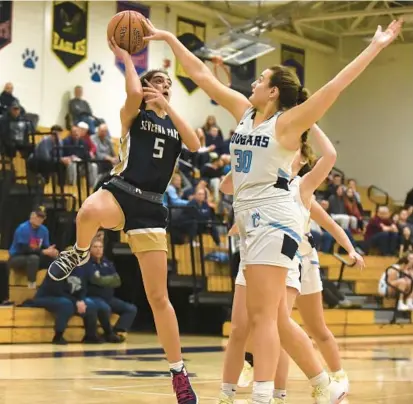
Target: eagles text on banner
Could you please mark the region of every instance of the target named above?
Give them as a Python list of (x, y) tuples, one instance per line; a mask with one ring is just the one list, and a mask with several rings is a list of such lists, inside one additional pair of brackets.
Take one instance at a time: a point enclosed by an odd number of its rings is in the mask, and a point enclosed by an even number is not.
[[(145, 73), (148, 69), (148, 58), (149, 56), (148, 51), (148, 47), (135, 54), (131, 56), (136, 70), (139, 76)], [(140, 13), (147, 18), (149, 18), (150, 8), (139, 4), (126, 2), (122, 1), (117, 1), (117, 12), (128, 10), (136, 11)], [(125, 64), (119, 59), (117, 57), (115, 62), (119, 69), (124, 73), (125, 71)]]
[(88, 10), (88, 3), (85, 1), (53, 1), (53, 22), (52, 45), (52, 50), (58, 58), (65, 66), (69, 70), (85, 59), (87, 55), (87, 32)]

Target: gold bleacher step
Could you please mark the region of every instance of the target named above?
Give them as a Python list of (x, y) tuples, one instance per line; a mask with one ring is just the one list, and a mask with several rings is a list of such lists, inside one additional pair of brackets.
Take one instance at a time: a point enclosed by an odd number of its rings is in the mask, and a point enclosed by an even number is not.
[(12, 306), (0, 306), (0, 327), (9, 327), (13, 325), (14, 313), (14, 307)]
[(214, 275), (207, 277), (207, 291), (210, 292), (232, 292), (232, 281), (230, 276)]
[(30, 289), (26, 286), (10, 286), (9, 288), (10, 300), (11, 301), (18, 305), (22, 304), (25, 301), (29, 299), (33, 299), (36, 293), (36, 289)]
[[(21, 327), (23, 328), (15, 328), (11, 329), (12, 337), (11, 343), (29, 343), (33, 344), (38, 343), (50, 343), (54, 335), (54, 331), (53, 327), (44, 328), (40, 327), (36, 328), (35, 327), (27, 328)], [(84, 336), (85, 332), (84, 327), (77, 327), (75, 328), (67, 328), (64, 334), (64, 338), (69, 342), (80, 342)]]
[[(26, 286), (26, 288), (28, 284), (28, 280), (27, 275), (25, 271), (15, 270), (12, 269), (10, 272), (9, 283), (10, 286)], [(46, 275), (47, 271), (46, 269), (42, 269), (37, 272), (36, 279), (36, 284), (39, 285), (42, 283)]]
[[(357, 324), (353, 325), (337, 324), (335, 325), (330, 325), (329, 328), (335, 337), (343, 337), (384, 336), (388, 336), (413, 335), (413, 324), (384, 324), (386, 325), (378, 324)], [(228, 337), (231, 330), (231, 323), (228, 321), (223, 324), (223, 328), (222, 332), (224, 337)]]
[(0, 252), (0, 261), (8, 261), (9, 255), (8, 250), (1, 249)]
[(378, 279), (373, 279), (375, 280), (359, 280), (355, 282), (355, 293), (361, 295), (366, 295), (364, 294), (371, 295), (378, 295)]
[[(373, 310), (350, 310), (330, 309), (324, 311), (324, 315), (325, 321), (328, 326), (333, 325), (356, 324), (375, 324), (375, 314)], [(292, 318), (300, 325), (304, 325), (298, 310), (294, 309), (292, 314)]]
[[(361, 271), (355, 268), (345, 268), (343, 275), (343, 280), (348, 281), (374, 281), (378, 282), (381, 276), (386, 268), (366, 268)], [(328, 273), (328, 279), (332, 280), (336, 280), (339, 278), (340, 272), (339, 268), (329, 268)]]

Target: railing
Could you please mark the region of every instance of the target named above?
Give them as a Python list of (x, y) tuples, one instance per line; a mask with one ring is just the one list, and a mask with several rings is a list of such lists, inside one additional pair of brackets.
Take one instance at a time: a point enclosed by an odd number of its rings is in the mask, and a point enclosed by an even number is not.
[[(214, 299), (218, 302), (219, 299), (228, 300), (233, 294), (233, 282), (230, 265), (230, 251), (226, 235), (228, 230), (226, 224), (214, 219), (206, 221), (199, 220), (193, 216), (194, 207), (182, 206), (174, 206), (169, 208), (170, 216), (168, 228), (171, 244), (171, 258), (175, 272), (180, 275), (187, 275), (192, 281), (193, 294), (190, 301), (195, 305), (208, 301), (212, 304)], [(212, 243), (213, 233), (216, 241), (225, 242), (225, 246)]]
[[(385, 281), (388, 287), (392, 288), (396, 292), (395, 299), (395, 305), (393, 309), (393, 316), (390, 322), (391, 324), (395, 324), (397, 319), (398, 309), (398, 303), (401, 295), (410, 296), (413, 292), (413, 278), (408, 274), (393, 265), (389, 267), (388, 267), (385, 272)], [(388, 280), (390, 270), (394, 270), (396, 271), (404, 277), (406, 277), (410, 279), (410, 290), (406, 292), (393, 285), (390, 284)]]
[(341, 262), (340, 272), (339, 277), (337, 281), (337, 287), (339, 290), (343, 279), (344, 271), (346, 267), (354, 267), (356, 263), (356, 261), (355, 261), (352, 263), (350, 263), (346, 260), (340, 255), (336, 253), (333, 254), (333, 255), (337, 260)]
[(377, 212), (378, 206), (383, 205), (387, 206), (389, 203), (389, 194), (385, 191), (376, 186), (372, 185), (368, 188), (367, 195), (368, 197), (371, 202), (375, 204), (375, 209)]

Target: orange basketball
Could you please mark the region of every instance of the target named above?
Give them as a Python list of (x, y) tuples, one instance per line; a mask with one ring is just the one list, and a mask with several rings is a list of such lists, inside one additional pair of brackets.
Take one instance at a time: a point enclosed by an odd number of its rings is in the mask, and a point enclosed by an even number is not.
[(118, 13), (114, 16), (113, 16), (108, 25), (107, 30), (107, 35), (108, 39), (114, 37), (115, 41), (119, 47), (126, 50), (131, 54), (135, 54), (145, 48), (147, 44), (144, 43), (143, 39), (145, 35), (145, 29), (141, 21), (146, 18), (143, 15), (135, 11), (127, 10)]

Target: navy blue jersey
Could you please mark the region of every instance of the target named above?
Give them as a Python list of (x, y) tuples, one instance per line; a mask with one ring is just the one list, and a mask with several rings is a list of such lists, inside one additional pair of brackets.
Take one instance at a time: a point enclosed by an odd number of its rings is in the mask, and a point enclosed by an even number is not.
[(162, 118), (158, 117), (154, 111), (150, 110), (141, 110), (133, 122), (127, 135), (121, 139), (121, 144), (119, 156), (121, 162), (115, 166), (110, 174), (114, 175), (118, 175), (131, 184), (143, 190), (163, 194), (166, 190), (171, 178), (182, 148), (182, 142), (178, 132), (169, 116)]

